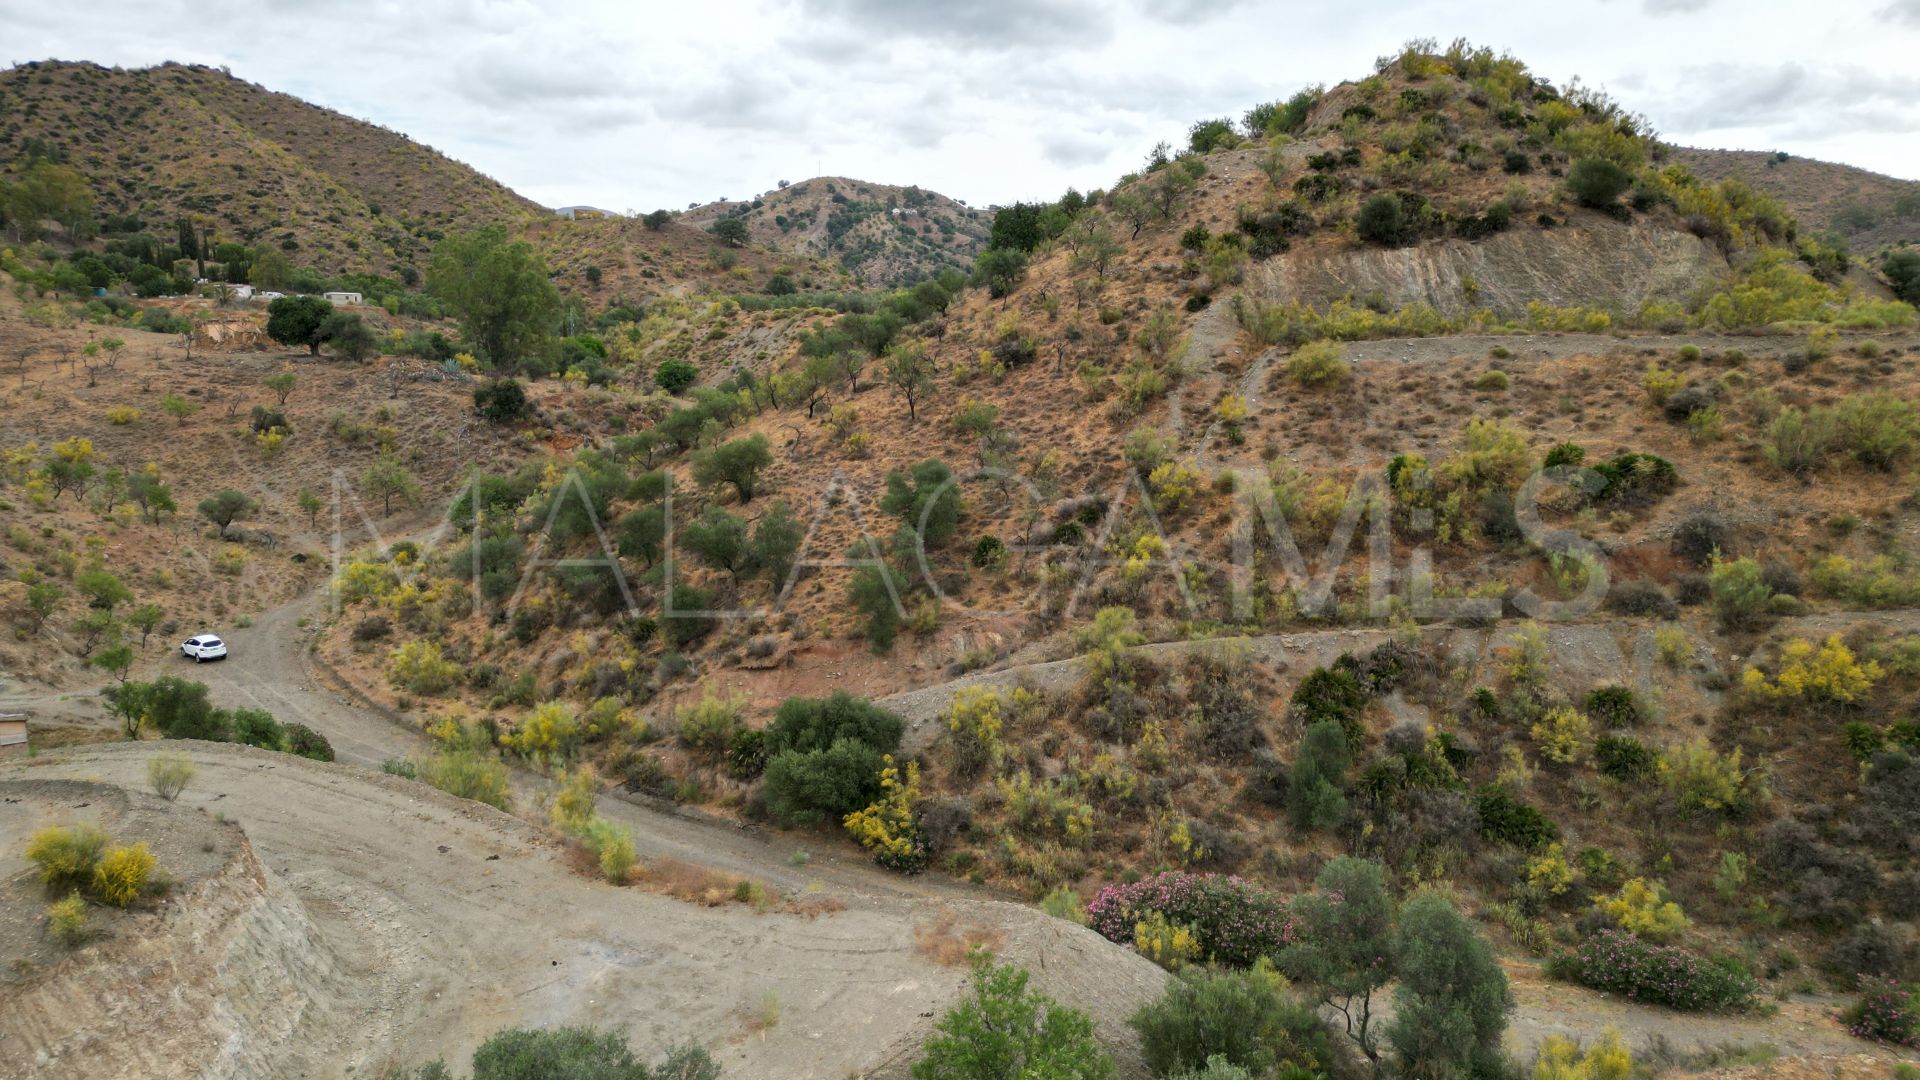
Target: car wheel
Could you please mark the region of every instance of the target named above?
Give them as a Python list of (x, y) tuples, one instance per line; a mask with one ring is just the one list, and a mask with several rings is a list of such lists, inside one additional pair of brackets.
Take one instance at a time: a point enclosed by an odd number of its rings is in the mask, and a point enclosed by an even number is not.
[(194, 659), (197, 665), (204, 662), (204, 657), (196, 656), (195, 655)]

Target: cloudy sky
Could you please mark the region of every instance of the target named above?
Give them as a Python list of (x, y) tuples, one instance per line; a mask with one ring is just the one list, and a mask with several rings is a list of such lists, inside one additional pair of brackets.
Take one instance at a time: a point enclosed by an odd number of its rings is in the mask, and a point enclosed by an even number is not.
[(751, 195), (785, 180), (829, 173), (932, 188), (979, 205), (1107, 185), (1161, 139), (1179, 141), (1190, 122), (1368, 73), (1374, 58), (1412, 37), (1462, 37), (1511, 52), (1560, 85), (1577, 76), (1650, 117), (1664, 138), (1693, 145), (1785, 150), (1920, 180), (1920, 0), (1570, 0), (1534, 5), (1405, 0), (1294, 0), (703, 0), (697, 3), (605, 0), (539, 5), (511, 0), (363, 0), (350, 4), (289, 0), (97, 0), (84, 4), (0, 0), (0, 64), (52, 58), (137, 67), (172, 60), (228, 66), (235, 75), (407, 133), (550, 205), (581, 203), (640, 210)]

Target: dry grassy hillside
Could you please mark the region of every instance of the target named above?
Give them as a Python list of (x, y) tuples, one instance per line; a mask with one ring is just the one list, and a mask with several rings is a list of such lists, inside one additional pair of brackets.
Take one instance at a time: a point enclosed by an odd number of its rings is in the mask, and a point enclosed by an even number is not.
[(0, 156), (15, 158), (30, 139), (54, 148), (91, 180), (100, 213), (137, 215), (154, 232), (168, 235), (181, 216), (211, 225), (217, 239), (281, 247), (292, 261), (332, 273), (362, 270), (391, 275), (401, 266), (420, 265), (437, 236), (479, 224), (519, 218), (539, 208), (499, 184), (404, 136), (203, 67), (171, 64), (145, 69), (110, 69), (87, 63), (41, 62), (0, 71)]
[[(0, 601), (18, 628), (38, 621), (27, 606), (28, 580), (52, 582), (58, 596), (39, 631), (10, 636), (0, 647), (7, 671), (42, 688), (91, 684), (103, 673), (85, 671), (84, 661), (115, 635), (92, 642), (78, 623), (91, 609), (74, 575), (106, 568), (132, 591), (116, 612), (122, 620), (138, 604), (159, 604), (164, 619), (136, 655), (135, 674), (165, 662), (177, 632), (222, 629), (306, 593), (328, 574), (335, 506), (349, 544), (381, 531), (400, 535), (419, 526), (415, 506), (439, 507), (475, 459), (510, 460), (540, 446), (538, 436), (514, 437), (473, 419), (469, 380), (400, 356), (361, 366), (280, 349), (256, 334), (229, 332), (227, 350), (203, 338), (189, 358), (177, 338), (125, 328), (112, 333), (125, 343), (111, 367), (83, 363), (86, 344), (109, 337), (95, 326), (44, 326), (25, 319), (18, 299), (0, 293), (0, 353), (14, 359), (0, 384), (0, 442), (8, 451), (8, 486), (0, 511), (6, 542)], [(31, 474), (59, 456), (58, 445), (82, 446), (91, 473), (81, 487), (55, 493), (29, 484)], [(397, 498), (391, 511), (363, 487), (367, 466), (384, 454), (401, 462), (419, 486), (412, 498)], [(243, 492), (254, 504), (223, 537), (197, 507), (223, 488)], [(129, 493), (136, 474), (152, 475), (166, 488), (173, 509), (143, 509)], [(276, 410), (286, 422), (284, 442), (264, 442), (251, 418), (256, 407)], [(263, 379), (289, 373), (295, 380), (284, 401)], [(219, 325), (231, 331), (260, 315), (228, 310)], [(323, 503), (311, 512), (301, 506), (304, 491)], [(367, 312), (385, 330), (383, 314)]]
[(1920, 182), (1898, 179), (1848, 165), (1761, 151), (1730, 151), (1676, 147), (1671, 150), (1673, 160), (1709, 180), (1737, 179), (1786, 203), (1802, 226), (1813, 231), (1838, 233), (1860, 254), (1870, 253), (1887, 246), (1920, 242)]
[(641, 219), (624, 217), (574, 220), (547, 217), (528, 222), (524, 234), (542, 252), (557, 283), (597, 307), (662, 294), (763, 292), (774, 275), (782, 275), (801, 291), (833, 291), (849, 286), (849, 276), (833, 261), (756, 244), (734, 249), (707, 232), (706, 228), (677, 218), (657, 230), (647, 227)]
[[(355, 540), (332, 584), (339, 607), (304, 646), (381, 711), (417, 726), (446, 789), (512, 761), (586, 793), (605, 785), (780, 828), (908, 875), (930, 870), (1034, 899), (1164, 963), (1291, 954), (1279, 908), (1340, 854), (1376, 860), (1396, 900), (1440, 894), (1478, 922), (1529, 1004), (1510, 1030), (1515, 1046), (1611, 1024), (1705, 1048), (1734, 1038), (1817, 1055), (1859, 1048), (1832, 1017), (1868, 974), (1919, 977), (1920, 726), (1907, 716), (1920, 685), (1920, 313), (1815, 244), (1781, 200), (1680, 170), (1636, 117), (1599, 94), (1547, 85), (1510, 56), (1414, 43), (1368, 77), (1268, 107), (1253, 132), (1221, 124), (1098, 193), (1007, 210), (975, 272), (859, 295), (744, 295), (829, 288), (836, 257), (857, 281), (905, 280), (958, 255), (980, 221), (929, 195), (955, 231), (905, 226), (905, 192), (831, 178), (685, 214), (656, 232), (637, 221), (533, 222), (563, 281), (617, 307), (565, 344), (605, 362), (526, 386), (534, 407), (473, 418), (459, 360), (421, 371), (390, 410), (378, 368), (299, 365), (292, 441), (277, 449), (205, 408), (184, 440), (148, 411), (161, 378), (188, 374), (231, 403), (286, 357), (152, 358), (139, 374), (22, 378), (5, 491), (22, 586), (84, 566), (89, 531), (119, 543), (113, 507), (47, 493), (64, 470), (52, 436), (86, 434), (103, 463), (154, 453), (183, 488), (204, 486), (185, 454), (217, 446), (241, 483), (269, 492), (369, 465), (383, 441), (421, 478), (423, 508), (472, 471), (442, 544)], [(72, 356), (85, 329), (51, 326), (44, 300), (15, 326), (35, 356)], [(1177, 907), (1193, 873), (1238, 874), (1234, 900)], [(709, 226), (743, 222), (749, 246), (724, 246)], [(208, 574), (193, 595), (241, 603)]]
[(931, 276), (947, 268), (968, 269), (985, 242), (992, 215), (916, 187), (902, 187), (838, 177), (817, 177), (778, 188), (744, 202), (717, 202), (690, 209), (679, 220), (705, 227), (725, 217), (737, 216), (747, 224), (752, 241), (773, 250), (834, 262), (867, 287), (884, 288)]

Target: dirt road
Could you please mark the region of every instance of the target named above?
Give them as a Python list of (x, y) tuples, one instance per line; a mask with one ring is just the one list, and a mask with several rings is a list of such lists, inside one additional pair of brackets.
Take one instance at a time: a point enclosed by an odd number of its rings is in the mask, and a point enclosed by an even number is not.
[[(1049, 993), (1089, 1007), (1126, 1056), (1124, 1015), (1156, 991), (1164, 976), (1148, 962), (1080, 928), (1009, 903), (906, 899), (824, 888), (813, 894), (845, 903), (845, 910), (808, 917), (730, 904), (709, 907), (600, 883), (570, 870), (563, 849), (518, 819), (399, 778), (232, 745), (151, 742), (80, 747), (0, 768), (0, 784), (13, 777), (86, 779), (128, 788), (144, 786), (146, 758), (167, 749), (187, 749), (200, 773), (180, 801), (239, 823), (268, 875), (284, 884), (314, 939), (296, 943), (328, 977), (294, 987), (306, 999), (262, 1065), (275, 1077), (376, 1076), (384, 1065), (443, 1056), (460, 1063), (486, 1035), (505, 1026), (586, 1023), (624, 1029), (649, 1052), (687, 1039), (708, 1045), (733, 1076), (815, 1078), (900, 1075), (929, 1028), (963, 987), (963, 969), (936, 964), (917, 948), (916, 935), (944, 913), (1004, 936), (1003, 955), (1028, 966)], [(206, 1016), (212, 1046), (265, 1038), (244, 1002), (256, 941), (212, 977), (232, 982), (212, 996), (243, 1006)], [(27, 1074), (43, 1078), (136, 1075), (57, 1057)], [(245, 1069), (222, 1069), (217, 1059), (179, 1061), (144, 1076), (262, 1075)]]
[[(327, 683), (307, 655), (308, 630), (323, 613), (314, 598), (273, 611), (230, 635), (235, 659), (186, 672), (209, 683), (218, 704), (254, 704), (327, 734), (341, 760), (332, 766), (228, 745), (188, 744), (201, 772), (182, 802), (238, 821), (271, 876), (312, 926), (312, 947), (330, 958), (311, 969), (330, 973), (286, 1035), (276, 1038), (271, 1076), (363, 1076), (387, 1064), (442, 1056), (460, 1062), (490, 1031), (519, 1024), (593, 1023), (623, 1028), (648, 1051), (691, 1038), (712, 1047), (734, 1077), (900, 1076), (929, 1027), (963, 987), (963, 970), (936, 965), (916, 947), (916, 934), (946, 915), (1004, 935), (1003, 956), (1029, 966), (1043, 990), (1093, 1013), (1133, 1073), (1139, 1063), (1123, 1020), (1165, 980), (1156, 967), (1088, 932), (933, 876), (904, 879), (828, 852), (801, 866), (789, 858), (804, 840), (603, 798), (602, 812), (632, 827), (642, 858), (666, 856), (762, 880), (787, 893), (832, 897), (846, 910), (810, 918), (731, 905), (707, 907), (598, 883), (569, 870), (551, 839), (522, 820), (377, 772), (380, 761), (424, 750), (423, 737)], [(1616, 1025), (1635, 1046), (1657, 1033), (1679, 1047), (1768, 1042), (1789, 1056), (1858, 1053), (1865, 1049), (1826, 1018), (1829, 1002), (1790, 1002), (1773, 1018), (1687, 1016), (1627, 1004), (1542, 980), (1527, 965), (1513, 965), (1518, 1011), (1509, 1042), (1521, 1056), (1549, 1034), (1589, 1035)], [(87, 745), (0, 768), (0, 776), (72, 777), (138, 789), (156, 743)], [(531, 813), (544, 780), (523, 772), (513, 777), (518, 807)], [(211, 1016), (231, 1040), (252, 1037), (243, 1009)], [(103, 1075), (57, 1059), (31, 1076)], [(917, 692), (908, 713), (925, 713), (952, 685)], [(201, 1063), (182, 1063), (180, 1075), (202, 1075)], [(243, 978), (242, 957), (227, 977)]]

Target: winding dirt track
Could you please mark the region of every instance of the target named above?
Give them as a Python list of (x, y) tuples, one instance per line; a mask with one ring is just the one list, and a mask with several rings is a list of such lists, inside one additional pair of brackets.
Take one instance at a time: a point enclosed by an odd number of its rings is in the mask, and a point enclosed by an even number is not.
[[(845, 910), (809, 918), (730, 905), (706, 907), (598, 883), (569, 870), (562, 850), (524, 821), (378, 772), (380, 761), (421, 751), (423, 737), (326, 684), (307, 656), (303, 618), (317, 623), (317, 599), (268, 612), (254, 627), (231, 634), (235, 659), (193, 670), (222, 705), (254, 704), (325, 733), (341, 758), (330, 765), (230, 745), (186, 744), (201, 773), (180, 801), (239, 822), (270, 879), (268, 892), (300, 905), (324, 972), (271, 1043), (268, 1072), (182, 1059), (174, 1071), (136, 1075), (326, 1077), (377, 1074), (385, 1065), (443, 1057), (460, 1063), (486, 1035), (505, 1026), (589, 1023), (621, 1028), (649, 1053), (685, 1039), (709, 1045), (734, 1077), (901, 1076), (931, 1025), (964, 987), (964, 970), (936, 965), (916, 948), (916, 934), (946, 916), (1003, 935), (1002, 956), (1029, 967), (1042, 990), (1092, 1013), (1131, 1076), (1143, 1073), (1124, 1019), (1165, 982), (1158, 968), (1084, 930), (932, 876), (906, 879), (828, 853), (797, 867), (788, 858), (802, 841), (604, 797), (601, 812), (631, 827), (642, 858), (667, 856), (765, 881), (789, 895), (820, 894), (846, 904)], [(1792, 1002), (1768, 1019), (1686, 1016), (1621, 1003), (1541, 980), (1529, 964), (1512, 964), (1518, 1005), (1509, 1043), (1521, 1054), (1548, 1034), (1590, 1036), (1611, 1023), (1637, 1045), (1656, 1033), (1680, 1047), (1767, 1042), (1789, 1055), (1859, 1054), (1864, 1048), (1826, 1018), (1830, 1002)], [(68, 777), (143, 789), (146, 762), (160, 743), (87, 745), (0, 767), (0, 779)], [(268, 1038), (243, 1008), (220, 1010), (207, 1021), (228, 1044)], [(36, 1063), (30, 1077), (110, 1076), (82, 1060), (55, 1058)], [(222, 992), (244, 999), (251, 975), (241, 954), (219, 965)], [(905, 712), (926, 713), (952, 693), (952, 685), (915, 692)], [(516, 801), (523, 811), (535, 804), (542, 779), (516, 772)], [(1054, 665), (1035, 665), (993, 679), (1054, 675)], [(0, 1011), (0, 1049), (13, 1038)]]
[[(200, 772), (180, 801), (238, 822), (266, 870), (305, 909), (340, 980), (313, 986), (265, 1075), (297, 1077), (374, 1076), (386, 1065), (443, 1057), (460, 1064), (489, 1033), (508, 1026), (586, 1023), (623, 1029), (648, 1053), (685, 1040), (707, 1044), (732, 1077), (902, 1076), (932, 1024), (964, 988), (965, 968), (936, 964), (917, 947), (918, 934), (943, 920), (1000, 936), (1002, 958), (1028, 966), (1042, 990), (1091, 1012), (1131, 1075), (1143, 1075), (1125, 1018), (1165, 982), (1159, 968), (1081, 928), (934, 878), (901, 878), (827, 855), (795, 867), (788, 857), (803, 844), (603, 797), (601, 813), (630, 826), (643, 859), (664, 855), (766, 881), (788, 896), (839, 901), (846, 909), (810, 917), (728, 904), (712, 908), (597, 882), (568, 868), (565, 851), (520, 819), (378, 772), (381, 760), (421, 750), (422, 737), (320, 686), (308, 672), (299, 622), (311, 602), (279, 609), (231, 636), (235, 659), (193, 669), (221, 705), (254, 704), (325, 733), (341, 760), (331, 765), (230, 745), (133, 743), (83, 746), (0, 767), (0, 778), (73, 778), (143, 789), (148, 756), (186, 746)], [(185, 1059), (167, 1073), (103, 1071), (87, 1060), (55, 1059), (36, 1066), (32, 1077), (263, 1075)], [(221, 1041), (263, 1038), (242, 1010), (207, 1019)], [(230, 992), (243, 993), (245, 956), (221, 965)], [(530, 806), (539, 779), (516, 774), (516, 803)], [(11, 1036), (0, 1010), (0, 1047)]]
[[(1028, 966), (1049, 993), (1090, 1007), (1126, 1056), (1124, 1015), (1156, 991), (1164, 976), (1150, 964), (1080, 928), (1011, 904), (958, 900), (910, 900), (823, 888), (847, 909), (810, 918), (730, 904), (708, 907), (598, 883), (568, 869), (565, 852), (519, 819), (396, 778), (230, 745), (187, 743), (200, 774), (180, 801), (238, 822), (268, 874), (282, 882), (315, 928), (310, 946), (333, 977), (298, 986), (302, 1001), (265, 1075), (319, 1077), (376, 1074), (386, 1063), (465, 1057), (488, 1033), (506, 1026), (587, 1023), (623, 1029), (649, 1051), (686, 1039), (706, 1043), (735, 1077), (899, 1076), (932, 1022), (963, 986), (963, 970), (934, 964), (915, 947), (916, 932), (943, 913), (1004, 935), (1003, 955)], [(145, 784), (145, 761), (162, 746), (124, 743), (83, 747), (0, 771), (0, 777), (70, 777), (135, 789)], [(105, 1071), (85, 1058), (44, 1061), (28, 1075), (42, 1077), (263, 1075), (202, 1060), (174, 1061), (166, 1073)], [(265, 1035), (244, 1007), (205, 1019), (217, 1043), (258, 1040)], [(243, 998), (249, 955), (232, 955), (218, 965), (219, 997)]]

